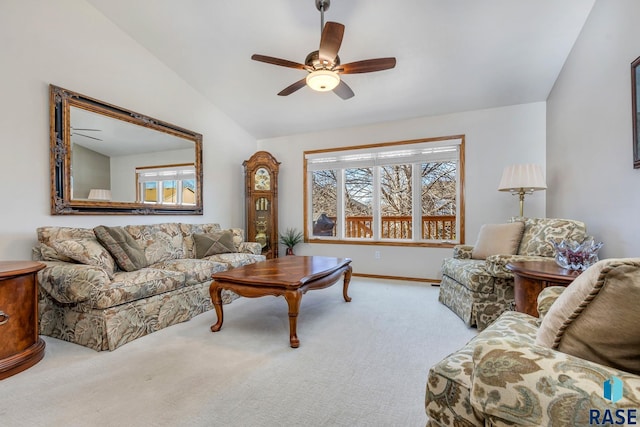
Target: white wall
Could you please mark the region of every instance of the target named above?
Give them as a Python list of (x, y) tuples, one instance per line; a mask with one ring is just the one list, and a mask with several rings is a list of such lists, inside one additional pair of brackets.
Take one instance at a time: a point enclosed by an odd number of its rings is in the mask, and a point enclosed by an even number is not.
[[(290, 227), (303, 228), (303, 152), (307, 150), (462, 134), (466, 135), (465, 203), (466, 207), (466, 242), (474, 243), (481, 224), (502, 222), (519, 213), (518, 198), (497, 190), (503, 167), (516, 163), (532, 163), (545, 164), (546, 105), (542, 102), (507, 107), (384, 123), (376, 125), (262, 140), (258, 141), (258, 148), (271, 152), (281, 163), (279, 179), (279, 226), (281, 230)], [(295, 248), (298, 255), (328, 255), (352, 258), (355, 273), (434, 279), (439, 279), (442, 259), (451, 255), (452, 249), (381, 246), (365, 246), (338, 244), (301, 244)], [(525, 199), (525, 216), (545, 216), (545, 192), (538, 192)], [(381, 251), (381, 260), (374, 260), (374, 251)]]
[[(159, 61), (83, 0), (40, 1), (36, 0), (3, 0), (0, 4), (0, 86), (5, 101), (0, 105), (0, 195), (0, 259), (30, 259), (30, 247), (36, 242), (35, 227), (47, 225), (91, 227), (99, 224), (116, 225), (177, 221), (186, 222), (220, 222), (224, 227), (243, 226), (242, 186), (241, 163), (255, 151), (256, 141)], [(50, 216), (49, 139), (49, 111), (48, 84), (54, 84), (203, 134), (204, 216)]]
[(593, 9), (548, 99), (547, 114), (548, 129), (547, 138), (547, 152), (548, 216), (565, 216), (585, 221), (589, 232), (604, 242), (600, 257), (640, 257), (640, 169), (633, 169), (631, 93), (630, 63), (640, 55), (640, 3), (636, 0), (597, 0)]

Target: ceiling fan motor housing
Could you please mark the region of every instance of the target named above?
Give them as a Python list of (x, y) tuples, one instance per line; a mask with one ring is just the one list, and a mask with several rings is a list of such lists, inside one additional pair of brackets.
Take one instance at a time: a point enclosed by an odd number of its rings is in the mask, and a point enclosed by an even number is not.
[(319, 70), (324, 69), (332, 70), (340, 64), (340, 59), (337, 54), (333, 62), (324, 63), (320, 60), (319, 55), (319, 51), (317, 50), (308, 54), (305, 60), (305, 65), (311, 67), (315, 70)]

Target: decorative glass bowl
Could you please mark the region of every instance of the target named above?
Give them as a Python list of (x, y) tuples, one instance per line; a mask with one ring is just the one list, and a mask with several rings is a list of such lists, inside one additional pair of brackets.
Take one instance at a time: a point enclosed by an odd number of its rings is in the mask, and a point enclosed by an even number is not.
[(597, 253), (604, 243), (600, 242), (596, 243), (592, 236), (587, 236), (582, 242), (570, 241), (563, 241), (559, 242), (551, 241), (556, 250), (555, 262), (564, 269), (583, 271), (600, 260), (599, 259)]

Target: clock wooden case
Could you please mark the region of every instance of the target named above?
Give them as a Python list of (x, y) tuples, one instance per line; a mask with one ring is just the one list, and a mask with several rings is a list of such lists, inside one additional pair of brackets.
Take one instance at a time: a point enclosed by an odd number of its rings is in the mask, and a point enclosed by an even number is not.
[(247, 240), (258, 242), (262, 245), (262, 254), (268, 258), (278, 258), (278, 175), (280, 163), (270, 153), (260, 150), (243, 163), (245, 174), (245, 187), (247, 218)]

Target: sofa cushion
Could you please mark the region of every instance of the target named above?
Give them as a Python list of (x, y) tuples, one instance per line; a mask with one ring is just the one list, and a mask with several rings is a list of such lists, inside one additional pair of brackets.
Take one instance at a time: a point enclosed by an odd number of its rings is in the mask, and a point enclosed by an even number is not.
[(522, 236), (524, 228), (524, 223), (517, 221), (516, 222), (501, 224), (484, 224), (481, 228), (472, 251), (472, 259), (486, 259), (488, 256), (501, 254), (512, 255), (517, 252)]
[(102, 282), (102, 286), (96, 286), (91, 293), (89, 300), (84, 303), (92, 308), (103, 309), (165, 293), (171, 291), (185, 287), (185, 274), (177, 271), (164, 270), (148, 268), (143, 268), (139, 270), (128, 272), (116, 272), (111, 283), (106, 284)]
[(130, 225), (123, 227), (143, 249), (149, 264), (153, 264), (162, 261), (170, 259), (180, 259), (185, 258), (184, 243), (184, 239), (179, 223), (159, 223), (161, 224), (143, 225)]
[[(431, 419), (443, 421), (452, 420), (447, 425), (474, 426), (485, 425), (483, 417), (470, 405), (473, 364), (473, 355), (476, 347), (484, 343), (494, 341), (503, 337), (513, 337), (518, 340), (519, 345), (526, 346), (534, 343), (537, 325), (536, 319), (523, 313), (513, 312), (506, 312), (501, 315), (500, 320), (495, 322), (470, 341), (461, 349), (451, 354), (432, 367), (429, 371), (425, 405), (427, 414)], [(500, 369), (501, 365), (495, 368)]]
[(233, 237), (233, 242), (236, 248), (235, 252), (240, 252), (241, 245), (244, 241), (244, 230), (240, 228), (231, 228), (227, 230), (232, 233)]
[(94, 232), (96, 237), (100, 242), (111, 254), (120, 268), (125, 271), (134, 271), (147, 266), (148, 264), (144, 251), (127, 231), (122, 227), (115, 227), (99, 226), (94, 228)]
[(487, 272), (484, 260), (472, 260), (464, 259), (448, 258), (443, 261), (442, 274), (452, 278), (457, 282), (463, 285), (472, 291), (483, 293), (489, 293), (494, 291), (494, 277)]
[(233, 234), (228, 230), (226, 231), (222, 231), (205, 234), (193, 234), (195, 254), (195, 258), (203, 258), (212, 255), (227, 253), (236, 252), (236, 248), (233, 241)]
[(538, 218), (512, 218), (512, 222), (517, 221), (524, 221), (525, 226), (522, 238), (517, 253), (523, 255), (550, 257), (555, 257), (555, 249), (550, 241), (552, 240), (558, 243), (564, 240), (571, 240), (582, 241), (586, 234), (586, 227), (584, 223), (579, 221), (564, 219)]
[(228, 253), (213, 255), (206, 258), (208, 260), (223, 263), (229, 267), (227, 268), (235, 268), (251, 264), (265, 260), (267, 258), (263, 255), (260, 255), (244, 253), (237, 253)]
[(79, 239), (73, 239), (53, 241), (52, 245), (57, 252), (73, 260), (83, 264), (96, 266), (104, 269), (108, 276), (112, 279), (115, 268), (115, 261), (104, 246), (103, 246), (94, 238), (83, 238)]
[(185, 275), (185, 284), (189, 286), (209, 281), (211, 280), (211, 276), (215, 273), (228, 270), (228, 265), (227, 264), (210, 260), (194, 259), (182, 259), (180, 260), (168, 260), (148, 266), (150, 268), (180, 272)]
[(631, 259), (613, 259), (603, 260), (590, 267), (574, 280), (551, 306), (542, 321), (537, 336), (536, 343), (587, 360), (640, 375), (640, 311), (637, 306), (640, 299), (640, 257)]

